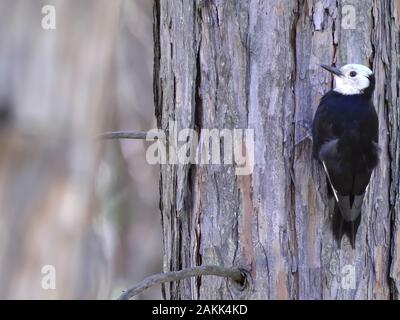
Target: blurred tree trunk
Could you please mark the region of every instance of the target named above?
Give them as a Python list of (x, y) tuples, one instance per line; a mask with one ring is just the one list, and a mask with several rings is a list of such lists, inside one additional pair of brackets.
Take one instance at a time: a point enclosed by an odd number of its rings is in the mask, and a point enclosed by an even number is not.
[[(399, 126), (399, 37), (400, 2), (393, 0), (341, 1), (283, 0), (255, 1), (157, 0), (154, 7), (155, 29), (155, 101), (158, 126), (166, 131), (171, 119), (177, 121), (177, 129), (194, 128), (199, 131), (203, 128), (253, 128), (255, 133), (255, 164), (253, 174), (246, 176), (235, 176), (232, 166), (163, 165), (161, 169), (161, 207), (164, 242), (164, 271), (204, 264), (246, 266), (250, 271), (253, 280), (244, 291), (222, 278), (208, 277), (187, 280), (165, 286), (165, 297), (172, 299), (228, 299), (232, 298), (305, 299), (383, 299), (398, 298), (400, 288), (399, 171), (400, 151)], [(339, 251), (331, 235), (331, 222), (328, 211), (324, 173), (318, 163), (311, 159), (311, 122), (320, 98), (331, 86), (331, 77), (318, 67), (319, 63), (359, 63), (371, 66), (375, 72), (377, 83), (374, 99), (380, 122), (381, 161), (373, 176), (364, 206), (361, 225), (354, 252), (346, 239)], [(355, 284), (345, 282), (354, 270)], [(354, 22), (348, 20), (354, 12)]]
[[(100, 144), (95, 138), (98, 133), (103, 131), (113, 103), (110, 85), (113, 81), (112, 69), (114, 40), (118, 24), (118, 11), (119, 1), (93, 0), (81, 2), (55, 0), (15, 1), (1, 0), (0, 57), (0, 150), (0, 299), (66, 299), (108, 297), (110, 290), (110, 265), (100, 238), (95, 228), (99, 203), (94, 195), (100, 157)], [(57, 30), (44, 30), (41, 26), (41, 7), (48, 4), (54, 5), (57, 13)], [(43, 277), (42, 268), (47, 265), (55, 266), (56, 274), (56, 290), (46, 290), (41, 285)]]

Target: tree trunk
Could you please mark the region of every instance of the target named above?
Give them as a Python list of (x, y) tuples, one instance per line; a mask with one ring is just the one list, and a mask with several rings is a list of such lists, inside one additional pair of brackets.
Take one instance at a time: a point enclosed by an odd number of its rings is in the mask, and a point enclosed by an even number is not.
[[(164, 272), (199, 265), (243, 266), (249, 270), (251, 281), (244, 288), (223, 278), (209, 277), (187, 280), (165, 286), (164, 295), (171, 299), (398, 299), (400, 290), (399, 169), (400, 154), (399, 125), (399, 38), (400, 0), (336, 1), (288, 0), (248, 1), (212, 0), (157, 0), (154, 8), (155, 30), (155, 76), (154, 83), (156, 114), (159, 128), (171, 131), (170, 120), (176, 120), (177, 131), (186, 128), (195, 128), (200, 134), (203, 128), (225, 129), (246, 128), (254, 129), (255, 165), (251, 175), (235, 176), (234, 165), (167, 164), (161, 166), (161, 208), (164, 243)], [(346, 237), (339, 250), (332, 236), (326, 192), (325, 176), (321, 167), (311, 156), (311, 121), (321, 97), (332, 86), (331, 77), (317, 65), (332, 62), (342, 65), (348, 63), (360, 63), (372, 67), (376, 77), (375, 106), (379, 116), (381, 153), (379, 166), (374, 172), (363, 207), (362, 221), (357, 235), (356, 250), (352, 250)]]

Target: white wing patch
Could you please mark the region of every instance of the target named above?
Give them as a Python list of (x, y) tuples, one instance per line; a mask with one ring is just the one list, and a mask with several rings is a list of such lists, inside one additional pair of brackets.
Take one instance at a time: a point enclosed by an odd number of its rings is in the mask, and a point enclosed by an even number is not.
[(329, 183), (333, 191), (334, 195), (335, 198), (338, 203), (339, 203), (339, 199), (337, 194), (337, 190), (335, 189), (333, 185), (328, 171), (324, 161), (322, 161), (323, 166), (326, 174), (328, 178)]

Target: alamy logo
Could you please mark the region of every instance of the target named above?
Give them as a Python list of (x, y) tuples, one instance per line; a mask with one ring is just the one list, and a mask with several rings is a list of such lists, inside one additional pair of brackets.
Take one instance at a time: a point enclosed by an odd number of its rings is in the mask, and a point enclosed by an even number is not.
[[(348, 30), (352, 30), (356, 29), (357, 16), (356, 15), (356, 6), (348, 4), (343, 4), (340, 10), (341, 15), (341, 19), (340, 24), (342, 29)], [(319, 1), (314, 4), (314, 10), (313, 17), (314, 23), (316, 30), (321, 30), (324, 22), (325, 10), (330, 10), (330, 4), (326, 1)], [(331, 16), (334, 13), (329, 13)], [(334, 17), (331, 18), (335, 19)]]
[(41, 281), (41, 285), (42, 289), (47, 290), (55, 290), (56, 288), (56, 270), (54, 266), (52, 265), (46, 265), (41, 268), (41, 273), (43, 276)]
[(342, 8), (342, 20), (341, 25), (343, 29), (356, 29), (356, 11), (354, 6), (350, 5), (344, 5)]
[(347, 290), (355, 290), (356, 288), (356, 278), (355, 267), (352, 265), (346, 265), (342, 268), (341, 273), (341, 283), (342, 289)]
[(193, 129), (185, 129), (177, 130), (177, 123), (170, 120), (167, 134), (160, 130), (156, 129), (148, 131), (146, 141), (152, 141), (156, 140), (153, 144), (149, 146), (146, 152), (146, 159), (149, 164), (171, 164), (222, 165), (235, 165), (235, 175), (249, 175), (253, 172), (254, 162), (254, 129), (201, 129), (200, 134)]
[(43, 6), (41, 11), (44, 16), (43, 17), (41, 23), (42, 28), (45, 30), (55, 30), (56, 28), (56, 10), (54, 6), (50, 5), (46, 5), (44, 6)]

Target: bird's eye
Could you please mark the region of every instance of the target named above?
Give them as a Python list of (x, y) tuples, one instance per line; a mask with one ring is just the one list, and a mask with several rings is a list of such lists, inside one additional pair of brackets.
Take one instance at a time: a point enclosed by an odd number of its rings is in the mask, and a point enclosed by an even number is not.
[(351, 76), (349, 77), (354, 77), (358, 74), (354, 71), (351, 71), (349, 75)]

